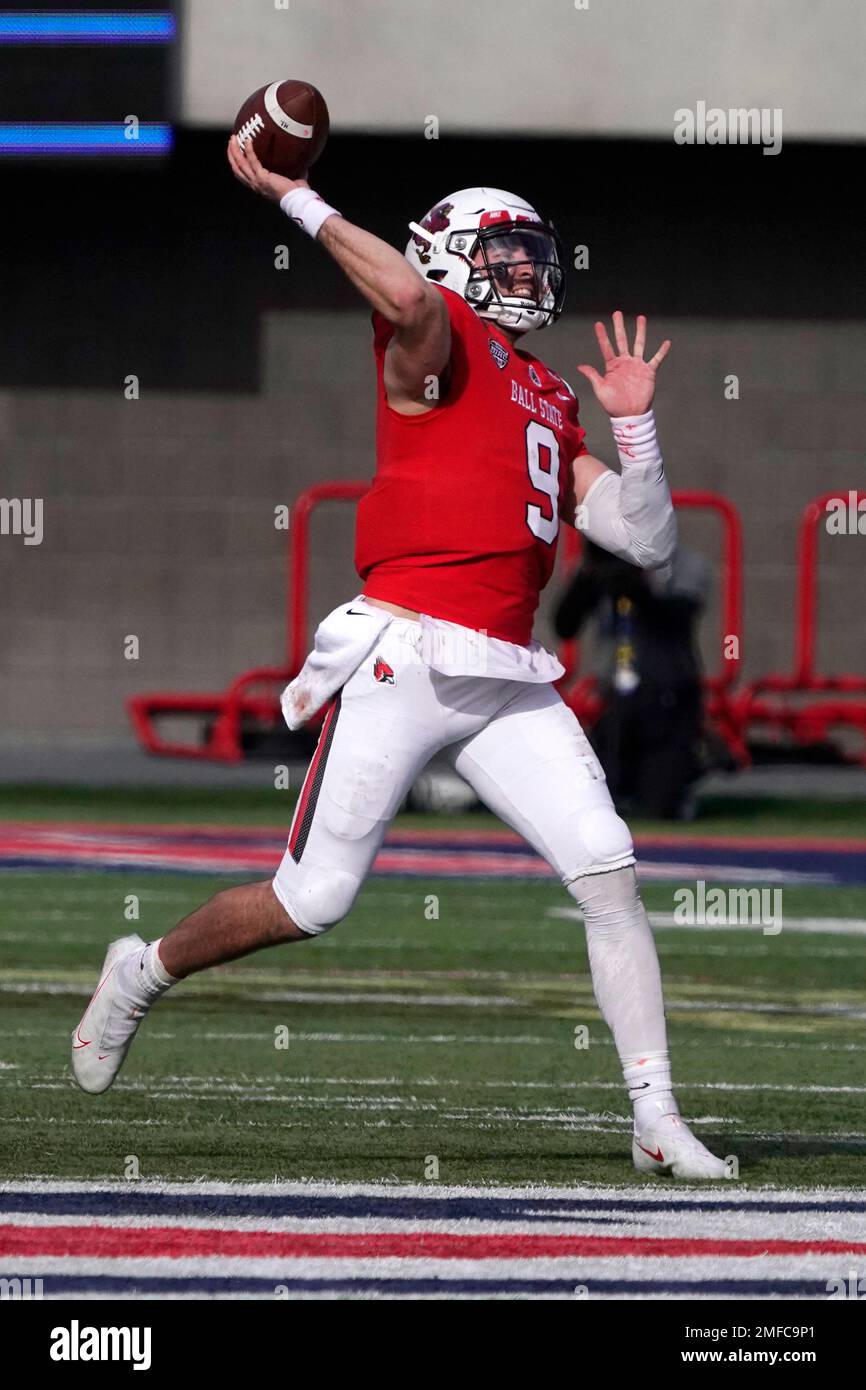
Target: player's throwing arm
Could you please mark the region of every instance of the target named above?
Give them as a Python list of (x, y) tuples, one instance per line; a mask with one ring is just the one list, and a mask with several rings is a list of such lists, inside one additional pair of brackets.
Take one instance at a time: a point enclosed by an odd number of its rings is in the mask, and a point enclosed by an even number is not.
[(349, 221), (320, 197), (303, 178), (294, 180), (263, 169), (250, 140), (242, 147), (234, 134), (228, 142), (228, 159), (234, 175), (252, 191), (276, 203), (302, 229), (319, 242), (331, 255), (369, 304), (395, 326), (395, 334), (386, 358), (385, 382), (391, 406), (408, 414), (430, 409), (424, 390), (431, 377), (440, 377), (447, 367), (451, 347), (449, 319), (443, 300), (433, 284), (426, 282), (394, 247)]

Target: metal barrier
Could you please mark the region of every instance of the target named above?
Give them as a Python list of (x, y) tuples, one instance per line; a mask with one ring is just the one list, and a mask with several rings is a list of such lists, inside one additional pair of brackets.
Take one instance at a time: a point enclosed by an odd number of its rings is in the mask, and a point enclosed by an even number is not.
[[(142, 746), (152, 754), (225, 762), (240, 762), (243, 758), (242, 736), (244, 719), (253, 719), (265, 724), (279, 724), (282, 719), (278, 692), (298, 673), (308, 653), (309, 524), (311, 512), (323, 502), (339, 500), (357, 501), (368, 490), (369, 482), (328, 482), (312, 486), (300, 494), (292, 509), (289, 532), (288, 561), (287, 645), (285, 665), (277, 667), (259, 667), (240, 674), (224, 691), (211, 693), (191, 692), (149, 692), (131, 697), (127, 704), (133, 728)], [(203, 744), (165, 739), (158, 729), (158, 719), (178, 716), (204, 717), (207, 726)]]
[[(244, 719), (270, 724), (280, 723), (279, 690), (299, 672), (309, 650), (309, 572), (311, 515), (318, 506), (331, 501), (359, 501), (370, 485), (365, 481), (317, 483), (300, 494), (292, 510), (289, 535), (286, 658), (283, 666), (254, 668), (241, 674), (222, 692), (153, 692), (130, 697), (128, 707), (133, 727), (143, 747), (153, 754), (237, 763), (243, 759), (242, 736)], [(748, 761), (732, 712), (731, 688), (739, 672), (742, 593), (742, 548), (740, 516), (731, 502), (716, 493), (701, 491), (676, 491), (672, 497), (677, 508), (710, 510), (720, 516), (723, 532), (722, 638), (737, 636), (736, 653), (727, 660), (722, 651), (718, 670), (706, 676), (707, 714), (739, 761)], [(599, 708), (593, 677), (580, 678), (569, 688), (578, 668), (578, 645), (567, 641), (559, 651), (566, 673), (559, 684), (563, 697), (581, 718), (591, 723)], [(208, 725), (202, 744), (163, 738), (156, 723), (167, 716), (191, 716), (205, 719)], [(580, 554), (580, 535), (570, 528), (564, 528), (562, 551), (569, 570)]]
[(851, 760), (866, 766), (866, 699), (838, 699), (812, 698), (826, 693), (854, 695), (866, 693), (866, 677), (847, 673), (823, 674), (815, 671), (818, 625), (818, 546), (820, 525), (827, 515), (828, 502), (840, 501), (847, 507), (852, 496), (858, 504), (866, 499), (866, 492), (853, 490), (824, 492), (808, 503), (802, 513), (797, 542), (797, 583), (792, 668), (790, 672), (768, 674), (746, 686), (735, 701), (735, 717), (744, 735), (751, 726), (768, 726), (786, 734), (802, 745), (823, 741), (831, 728), (841, 725), (853, 728), (863, 735), (864, 746), (861, 752), (850, 755)]

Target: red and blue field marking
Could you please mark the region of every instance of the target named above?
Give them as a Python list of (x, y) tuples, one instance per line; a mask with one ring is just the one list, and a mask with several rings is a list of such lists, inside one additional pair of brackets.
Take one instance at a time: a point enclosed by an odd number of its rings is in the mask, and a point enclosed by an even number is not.
[(43, 1297), (358, 1297), (755, 1298), (828, 1298), (830, 1289), (866, 1270), (866, 1195), (843, 1190), (801, 1191), (671, 1188), (465, 1188), (306, 1183), (237, 1184), (83, 1183), (32, 1182), (0, 1184), (0, 1270), (5, 1278), (41, 1279)]
[[(275, 871), (286, 847), (287, 828), (239, 828), (60, 822), (21, 823), (0, 822), (0, 869), (55, 870), (149, 871), (268, 876)], [(640, 876), (646, 880), (672, 882), (698, 877), (707, 880), (833, 886), (866, 884), (866, 841), (823, 837), (688, 837), (671, 834), (636, 837)], [(394, 830), (388, 835), (374, 866), (373, 874), (441, 877), (546, 878), (552, 874), (548, 866), (520, 837), (510, 831)]]

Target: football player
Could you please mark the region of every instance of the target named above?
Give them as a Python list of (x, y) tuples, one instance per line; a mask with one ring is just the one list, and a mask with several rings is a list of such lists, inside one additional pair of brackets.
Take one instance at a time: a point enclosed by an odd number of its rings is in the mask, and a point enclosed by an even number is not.
[(415, 224), (404, 255), (328, 206), (304, 179), (292, 181), (263, 169), (249, 141), (242, 150), (233, 136), (227, 154), (233, 172), (249, 189), (272, 200), (335, 261), (372, 307), (378, 400), (376, 477), (358, 509), (355, 559), (364, 592), (330, 613), (317, 630), (315, 649), (282, 698), (286, 720), (295, 728), (328, 702), (319, 742), (299, 797), (285, 854), (274, 879), (222, 891), (156, 942), (129, 936), (111, 944), (96, 992), (72, 1038), (74, 1074), (85, 1091), (102, 1092), (113, 1082), (145, 1012), (166, 989), (190, 975), (265, 947), (320, 936), (349, 914), (393, 817), (415, 779), (433, 755), (444, 756), (490, 808), (547, 859), (584, 915), (595, 996), (614, 1038), (634, 1112), (633, 1160), (639, 1171), (692, 1179), (724, 1178), (728, 1170), (684, 1124), (673, 1093), (658, 959), (636, 880), (631, 835), (613, 807), (602, 769), (575, 717), (553, 689), (563, 667), (530, 636), (540, 591), (551, 576), (561, 520), (576, 525), (602, 548), (646, 568), (663, 566), (673, 552), (677, 529), (652, 415), (656, 376), (671, 344), (645, 357), (646, 319), (639, 315), (630, 345), (622, 312), (613, 314), (613, 344), (603, 323), (595, 326), (603, 367), (579, 366), (611, 420), (622, 471), (616, 473), (587, 451), (572, 388), (517, 341), (557, 321), (566, 285), (558, 236), (522, 198), (494, 188), (468, 188), (444, 198)]

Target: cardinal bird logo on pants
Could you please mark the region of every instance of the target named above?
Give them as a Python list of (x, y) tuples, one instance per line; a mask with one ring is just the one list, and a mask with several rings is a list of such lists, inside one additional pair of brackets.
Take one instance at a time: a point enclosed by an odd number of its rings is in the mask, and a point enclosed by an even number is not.
[(381, 656), (377, 656), (375, 660), (373, 672), (375, 678), (379, 683), (395, 684), (395, 678), (393, 670), (390, 666)]

